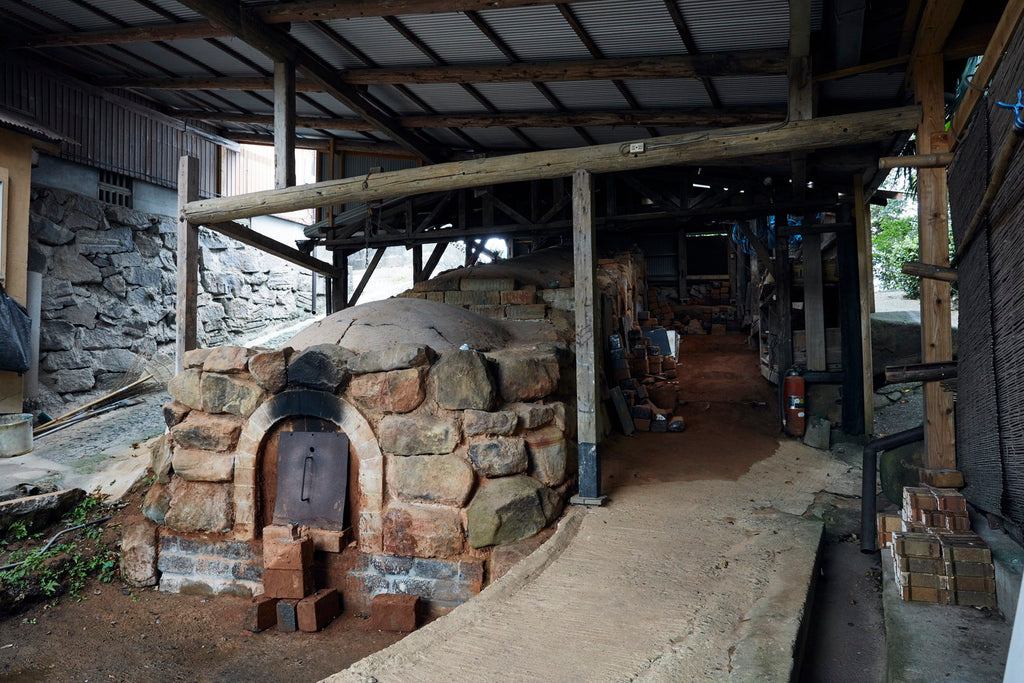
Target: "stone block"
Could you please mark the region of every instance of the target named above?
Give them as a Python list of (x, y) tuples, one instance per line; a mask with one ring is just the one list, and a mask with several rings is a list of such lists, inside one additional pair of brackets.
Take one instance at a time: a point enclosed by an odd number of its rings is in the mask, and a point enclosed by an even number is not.
[(500, 300), (502, 304), (528, 305), (536, 303), (536, 292), (523, 290), (510, 290), (508, 291), (502, 291), (500, 295)]
[(201, 370), (204, 366), (207, 357), (209, 356), (213, 349), (207, 348), (202, 349), (195, 349), (186, 351), (183, 357), (183, 364), (186, 369), (196, 369)]
[(352, 357), (348, 362), (348, 369), (354, 374), (364, 374), (400, 370), (431, 365), (436, 357), (436, 353), (429, 346), (411, 343), (398, 343), (386, 348), (367, 351)]
[(187, 369), (173, 378), (168, 382), (167, 389), (169, 394), (175, 401), (183, 404), (194, 410), (202, 410), (201, 385), (202, 374), (200, 370), (192, 369)]
[(458, 429), (452, 421), (425, 415), (406, 416), (388, 415), (381, 420), (379, 427), (380, 446), (383, 450), (399, 455), (442, 454), (453, 452), (458, 440)]
[(173, 452), (172, 463), (174, 474), (188, 481), (225, 482), (231, 481), (234, 469), (234, 455), (210, 451), (177, 447)]
[(0, 501), (0, 529), (6, 530), (13, 522), (22, 521), (30, 532), (42, 529), (61, 518), (64, 514), (77, 506), (85, 497), (85, 491), (75, 488), (17, 498), (12, 500)]
[(186, 404), (176, 401), (172, 401), (163, 405), (163, 415), (166, 426), (170, 428), (182, 422), (192, 409)]
[(803, 438), (804, 444), (814, 448), (825, 450), (830, 449), (830, 436), (831, 426), (827, 419), (816, 416), (811, 416), (808, 420), (805, 434)]
[(278, 600), (265, 595), (261, 595), (253, 598), (245, 613), (243, 620), (244, 628), (249, 631), (257, 633), (272, 627), (277, 623), (277, 606)]
[(159, 482), (153, 484), (147, 492), (142, 503), (142, 512), (144, 516), (159, 525), (163, 525), (170, 505), (171, 497), (171, 493), (169, 487), (163, 483)]
[(310, 538), (302, 538), (294, 540), (273, 540), (265, 537), (263, 547), (263, 562), (265, 569), (282, 570), (305, 570), (313, 566), (314, 543)]
[(444, 353), (436, 364), (431, 368), (428, 379), (428, 390), (431, 397), (443, 408), (450, 410), (461, 410), (470, 409), (487, 411), (492, 409), (496, 403), (497, 393), (490, 369), (484, 356), (472, 350), (453, 349)]
[(165, 524), (173, 529), (183, 533), (200, 532), (222, 533), (231, 529), (233, 518), (231, 488), (229, 484), (202, 482), (194, 482), (174, 477), (171, 486), (171, 499), (165, 518)]
[(531, 537), (496, 547), (492, 550), (489, 562), (489, 572), (490, 580), (494, 581), (504, 575), (516, 564), (539, 548), (552, 534), (554, 530), (546, 529)]
[(355, 354), (348, 350), (333, 344), (321, 344), (311, 346), (292, 356), (287, 367), (288, 385), (299, 386), (335, 394), (347, 384), (350, 374), (347, 363)]
[(266, 397), (266, 393), (254, 380), (236, 375), (226, 375), (204, 372), (201, 381), (202, 409), (209, 413), (227, 413), (247, 417), (253, 413)]
[(263, 578), (264, 594), (269, 597), (293, 600), (300, 600), (313, 592), (314, 589), (312, 567), (305, 569), (264, 569)]
[(461, 518), (457, 509), (438, 506), (392, 503), (383, 516), (383, 541), (384, 551), (390, 554), (421, 557), (451, 557), (461, 554), (464, 544)]
[(211, 349), (203, 364), (203, 371), (225, 374), (235, 374), (247, 372), (247, 364), (251, 351), (245, 347), (233, 346), (223, 346)]
[(529, 465), (525, 443), (521, 437), (494, 437), (494, 438), (474, 440), (469, 446), (469, 456), (476, 470), (486, 477), (500, 477), (525, 472)]
[(460, 281), (460, 290), (467, 292), (500, 292), (515, 289), (516, 284), (514, 278), (462, 278)]
[(258, 353), (248, 359), (248, 369), (259, 386), (272, 395), (284, 390), (287, 384), (287, 359), (291, 352), (290, 348), (280, 350)]
[(512, 411), (505, 411), (491, 412), (472, 410), (465, 410), (463, 417), (464, 429), (467, 436), (471, 436), (487, 434), (494, 435), (510, 435), (517, 427), (517, 414)]
[(561, 372), (558, 354), (555, 349), (540, 347), (530, 347), (523, 349), (507, 349), (490, 353), (486, 356), (496, 364), (498, 382), (502, 398), (507, 402), (530, 401), (550, 396), (558, 390)]
[(122, 532), (120, 563), (121, 578), (132, 587), (156, 586), (158, 579), (157, 561), (158, 525), (147, 519), (142, 519), (125, 525)]
[(548, 424), (554, 419), (555, 415), (554, 408), (550, 405), (534, 403), (515, 403), (505, 406), (505, 408), (514, 412), (518, 419), (518, 427), (525, 429), (534, 429)]
[(71, 369), (57, 371), (50, 376), (54, 390), (60, 393), (75, 393), (91, 390), (95, 385), (95, 378), (92, 369)]
[(414, 410), (421, 404), (425, 397), (423, 377), (424, 368), (409, 368), (409, 369), (367, 374), (354, 377), (349, 384), (346, 394), (360, 406), (368, 410), (389, 413), (406, 413)]
[(165, 434), (150, 442), (149, 446), (150, 454), (150, 468), (156, 476), (156, 481), (160, 483), (165, 484), (170, 482), (171, 465), (173, 453), (173, 441), (168, 434)]
[(557, 486), (565, 480), (567, 460), (567, 448), (565, 438), (561, 430), (554, 426), (550, 426), (527, 433), (524, 437), (530, 457), (530, 470), (532, 475), (547, 486)]
[(240, 435), (243, 422), (240, 418), (228, 415), (213, 415), (198, 411), (190, 412), (187, 418), (170, 429), (176, 447), (221, 452), (227, 452), (234, 448)]
[(460, 506), (465, 502), (474, 483), (473, 469), (466, 462), (456, 455), (427, 455), (421, 456), (394, 457), (388, 464), (388, 483), (393, 493), (405, 500), (432, 502)]
[(276, 608), (276, 619), (279, 630), (285, 632), (294, 632), (298, 630), (297, 615), (297, 609), (298, 599), (283, 599), (277, 601)]
[(371, 599), (371, 614), (369, 626), (373, 630), (397, 632), (410, 632), (416, 629), (417, 621), (417, 613), (419, 609), (419, 596), (413, 595), (387, 594), (378, 594)]
[(305, 632), (316, 632), (323, 628), (339, 615), (339, 593), (334, 589), (322, 589), (303, 599), (296, 605), (298, 629)]
[(467, 518), (469, 542), (474, 549), (520, 540), (533, 535), (546, 526), (558, 512), (558, 494), (531, 477), (523, 475), (516, 475), (487, 481), (476, 493), (467, 509)]
[(540, 320), (546, 318), (547, 304), (525, 304), (523, 305), (509, 305), (506, 309), (506, 315), (509, 320)]

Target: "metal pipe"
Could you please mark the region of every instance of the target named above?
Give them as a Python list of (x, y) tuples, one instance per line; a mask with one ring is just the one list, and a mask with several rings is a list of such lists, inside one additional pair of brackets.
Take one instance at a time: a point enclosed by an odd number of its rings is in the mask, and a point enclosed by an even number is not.
[(877, 539), (877, 489), (876, 485), (877, 471), (877, 453), (924, 439), (924, 425), (872, 440), (864, 447), (862, 465), (861, 543), (861, 551), (870, 553), (878, 550)]

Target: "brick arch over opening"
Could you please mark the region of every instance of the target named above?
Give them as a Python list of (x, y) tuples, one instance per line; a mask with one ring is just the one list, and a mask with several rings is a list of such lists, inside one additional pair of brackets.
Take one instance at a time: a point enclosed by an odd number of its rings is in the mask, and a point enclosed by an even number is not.
[(357, 460), (358, 488), (353, 501), (358, 508), (358, 516), (354, 522), (359, 550), (364, 553), (379, 553), (382, 549), (383, 459), (372, 427), (353, 405), (333, 394), (312, 390), (290, 390), (276, 395), (265, 402), (249, 417), (248, 422), (240, 437), (235, 456), (234, 481), (234, 536), (240, 540), (254, 540), (256, 536), (255, 522), (256, 514), (257, 461), (263, 441), (273, 426), (282, 419), (294, 416), (308, 416), (323, 419), (335, 423), (349, 438), (351, 456)]

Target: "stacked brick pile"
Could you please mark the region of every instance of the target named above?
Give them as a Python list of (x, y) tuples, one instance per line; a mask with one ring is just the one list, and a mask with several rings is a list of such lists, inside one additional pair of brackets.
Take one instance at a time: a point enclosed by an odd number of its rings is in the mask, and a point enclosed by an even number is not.
[(685, 424), (682, 418), (674, 414), (677, 396), (675, 379), (677, 375), (675, 356), (665, 354), (638, 330), (632, 330), (629, 337), (632, 350), (627, 352), (622, 346), (620, 335), (612, 335), (610, 339), (613, 377), (621, 391), (636, 431), (679, 432), (684, 430)]
[(551, 311), (572, 311), (574, 307), (574, 289), (570, 287), (539, 288), (535, 285), (519, 283), (513, 278), (462, 278), (455, 283), (455, 289), (451, 280), (441, 279), (416, 283), (412, 290), (402, 293), (399, 297), (429, 300), (461, 307), (488, 318), (514, 320), (541, 320), (551, 317)]
[[(971, 531), (964, 497), (955, 490), (911, 487), (905, 487), (902, 515), (879, 515), (880, 541), (884, 547), (892, 547), (895, 579), (904, 600), (973, 606), (996, 607), (994, 572), (991, 552), (984, 540)], [(900, 530), (894, 530), (898, 523)]]

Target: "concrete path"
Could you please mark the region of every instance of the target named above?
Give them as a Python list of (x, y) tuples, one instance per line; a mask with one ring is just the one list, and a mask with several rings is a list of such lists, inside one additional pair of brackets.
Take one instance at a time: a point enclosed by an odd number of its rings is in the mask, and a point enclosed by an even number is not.
[[(471, 601), (388, 648), (327, 679), (332, 682), (369, 681), (704, 681), (788, 681), (793, 673), (794, 653), (822, 532), (821, 521), (801, 517), (821, 489), (847, 494), (857, 491), (857, 479), (849, 466), (825, 453), (788, 440), (735, 480), (680, 480), (621, 485), (611, 491), (611, 504), (600, 509), (571, 509), (550, 541)], [(684, 448), (673, 456), (685, 465)]]

